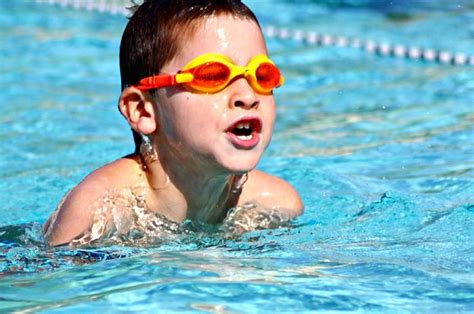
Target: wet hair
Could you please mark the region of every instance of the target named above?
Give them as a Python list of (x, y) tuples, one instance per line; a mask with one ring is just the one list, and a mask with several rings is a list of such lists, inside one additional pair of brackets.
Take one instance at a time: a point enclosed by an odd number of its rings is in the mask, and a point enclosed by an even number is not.
[[(146, 0), (140, 5), (135, 5), (131, 7), (132, 14), (123, 34), (120, 47), (120, 66), (122, 90), (128, 86), (138, 83), (140, 79), (160, 73), (161, 68), (177, 54), (184, 42), (194, 34), (195, 29), (204, 18), (219, 15), (228, 15), (253, 21), (259, 26), (258, 20), (251, 10), (239, 0)], [(141, 137), (134, 130), (133, 132), (137, 153), (141, 142)]]

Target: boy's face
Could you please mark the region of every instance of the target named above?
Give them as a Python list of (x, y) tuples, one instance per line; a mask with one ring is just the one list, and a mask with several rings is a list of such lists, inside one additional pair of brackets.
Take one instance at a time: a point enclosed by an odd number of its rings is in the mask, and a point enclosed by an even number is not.
[[(256, 94), (245, 78), (239, 77), (221, 91), (213, 94), (195, 93), (187, 91), (180, 86), (159, 89), (156, 98), (158, 105), (159, 143), (169, 158), (179, 159), (181, 165), (207, 171), (242, 173), (255, 168), (262, 154), (270, 142), (274, 120), (275, 111), (273, 95)], [(257, 54), (267, 54), (265, 43), (260, 30), (253, 21), (221, 15), (205, 19), (197, 25), (195, 34), (181, 44), (182, 48), (174, 58), (162, 68), (161, 73), (175, 73), (181, 69), (193, 58), (206, 53), (217, 53), (229, 57), (235, 65), (244, 66)]]

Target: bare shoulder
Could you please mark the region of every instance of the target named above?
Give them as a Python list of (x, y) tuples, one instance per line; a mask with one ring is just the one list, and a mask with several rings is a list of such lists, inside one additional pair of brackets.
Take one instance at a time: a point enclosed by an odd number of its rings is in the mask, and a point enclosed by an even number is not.
[(241, 196), (239, 200), (239, 204), (250, 202), (256, 202), (265, 207), (271, 209), (279, 209), (291, 218), (302, 214), (304, 207), (297, 191), (287, 182), (277, 177), (270, 175), (258, 170), (254, 170), (249, 173), (248, 180), (244, 186)]
[(93, 222), (94, 208), (92, 204), (98, 200), (106, 196), (109, 191), (130, 184), (129, 179), (134, 176), (137, 168), (137, 163), (135, 159), (126, 157), (117, 160), (94, 171), (87, 176), (63, 198), (55, 212), (49, 218), (44, 226), (46, 239), (50, 245), (59, 245), (68, 243), (75, 238), (83, 233), (91, 227)]

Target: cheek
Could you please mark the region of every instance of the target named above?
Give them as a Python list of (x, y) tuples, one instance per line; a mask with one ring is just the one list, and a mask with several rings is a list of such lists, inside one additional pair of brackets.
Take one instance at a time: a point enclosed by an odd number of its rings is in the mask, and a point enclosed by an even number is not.
[(157, 119), (161, 135), (171, 141), (177, 141), (179, 138), (179, 126), (187, 118), (185, 114), (186, 112), (181, 107), (185, 105), (188, 97), (181, 95), (183, 93), (175, 93), (171, 96), (165, 94), (167, 89), (163, 89), (159, 91), (158, 106), (158, 115)]
[(175, 141), (181, 141), (194, 142), (205, 136), (209, 136), (210, 131), (215, 128), (218, 122), (218, 116), (222, 114), (218, 110), (217, 104), (214, 106), (212, 101), (203, 95), (194, 95), (183, 92), (170, 97), (166, 103), (163, 102), (162, 108), (159, 119), (162, 125), (161, 130), (171, 139)]
[(269, 126), (267, 131), (271, 134), (273, 127), (275, 119), (275, 104), (273, 98), (272, 99), (262, 104), (263, 106), (262, 113), (264, 121), (265, 124)]
[(207, 133), (214, 129), (214, 132), (218, 124), (219, 120), (222, 114), (217, 103), (213, 103), (212, 99), (204, 95), (197, 95), (200, 97), (188, 97), (185, 102), (179, 104), (179, 109), (176, 110), (180, 119), (180, 127), (187, 131), (199, 133)]

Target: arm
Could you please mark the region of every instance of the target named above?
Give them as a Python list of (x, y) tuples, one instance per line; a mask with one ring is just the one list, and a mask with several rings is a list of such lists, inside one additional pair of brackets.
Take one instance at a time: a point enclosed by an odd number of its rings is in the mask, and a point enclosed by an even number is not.
[[(105, 213), (107, 196), (118, 187), (130, 185), (132, 180), (135, 176), (133, 170), (136, 169), (136, 162), (129, 158), (123, 158), (96, 170), (89, 175), (66, 195), (60, 203), (55, 211), (47, 221), (44, 226), (45, 238), (49, 245), (61, 245), (70, 243), (73, 240), (90, 231), (96, 219), (101, 215), (101, 220), (107, 220), (107, 213)], [(105, 230), (94, 230), (96, 233)], [(97, 225), (93, 228), (97, 229)]]
[(48, 244), (54, 246), (67, 244), (91, 228), (93, 221), (93, 211), (91, 205), (99, 195), (100, 188), (94, 188), (94, 185), (88, 177), (65, 196), (58, 206), (56, 210), (48, 219), (44, 226), (45, 238)]

